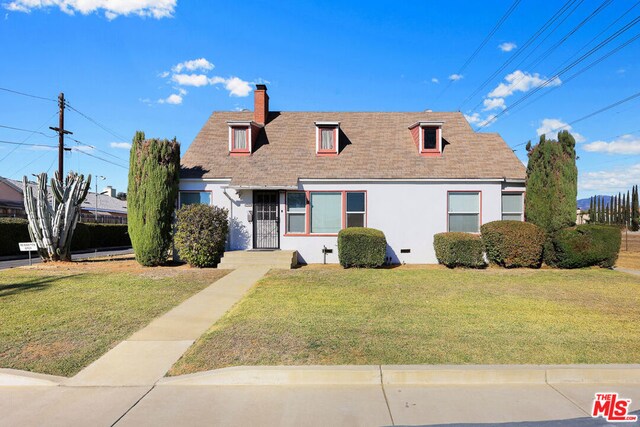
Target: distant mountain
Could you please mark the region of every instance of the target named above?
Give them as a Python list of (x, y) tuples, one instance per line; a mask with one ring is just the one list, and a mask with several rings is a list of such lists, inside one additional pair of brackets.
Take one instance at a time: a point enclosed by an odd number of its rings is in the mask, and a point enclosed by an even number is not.
[[(577, 208), (581, 210), (588, 210), (590, 206), (590, 198), (586, 198), (582, 199), (578, 199), (577, 202)], [(601, 197), (604, 201), (605, 205), (608, 205), (610, 201), (611, 197), (612, 196), (607, 196), (599, 195), (595, 197)]]

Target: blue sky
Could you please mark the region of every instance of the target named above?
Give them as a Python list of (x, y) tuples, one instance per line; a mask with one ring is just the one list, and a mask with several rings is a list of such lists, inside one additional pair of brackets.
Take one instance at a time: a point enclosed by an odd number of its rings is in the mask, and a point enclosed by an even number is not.
[[(0, 87), (53, 99), (63, 90), (70, 105), (109, 130), (105, 130), (72, 110), (66, 112), (66, 127), (75, 133), (71, 136), (96, 150), (67, 141), (76, 150), (66, 154), (66, 168), (107, 177), (102, 183), (126, 192), (126, 167), (128, 160), (127, 144), (136, 130), (144, 130), (148, 137), (178, 138), (184, 152), (213, 110), (253, 109), (252, 84), (267, 82), (273, 110), (364, 111), (458, 111), (466, 113), (475, 128), (482, 125), (482, 131), (499, 132), (525, 163), (524, 141), (578, 119), (640, 91), (640, 39), (633, 42), (569, 81), (570, 76), (640, 33), (640, 24), (631, 28), (567, 72), (554, 78), (561, 68), (640, 15), (640, 5), (627, 12), (636, 1), (615, 0), (607, 4), (571, 36), (559, 44), (565, 36), (604, 2), (600, 1), (575, 1), (552, 26), (527, 47), (527, 42), (565, 3), (523, 0), (461, 73), (461, 68), (514, 1), (294, 2), (215, 2), (175, 0), (0, 0), (0, 59)], [(640, 182), (640, 97), (573, 125), (570, 131), (578, 133), (579, 196), (617, 192)], [(56, 103), (0, 91), (0, 125), (36, 130), (52, 136), (47, 127), (57, 125)], [(0, 144), (0, 175), (14, 178), (56, 168), (57, 152), (41, 147)], [(57, 139), (0, 127), (0, 140), (50, 145)], [(486, 80), (514, 55), (513, 61), (493, 78)], [(516, 107), (509, 107), (524, 96), (531, 96)], [(547, 86), (530, 95), (546, 80)]]

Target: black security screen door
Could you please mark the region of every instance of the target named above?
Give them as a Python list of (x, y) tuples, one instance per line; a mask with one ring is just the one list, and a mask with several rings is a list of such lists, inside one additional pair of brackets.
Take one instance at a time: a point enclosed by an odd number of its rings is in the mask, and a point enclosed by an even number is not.
[(278, 192), (274, 191), (254, 191), (253, 195), (254, 215), (253, 227), (254, 243), (254, 249), (279, 249), (279, 211)]

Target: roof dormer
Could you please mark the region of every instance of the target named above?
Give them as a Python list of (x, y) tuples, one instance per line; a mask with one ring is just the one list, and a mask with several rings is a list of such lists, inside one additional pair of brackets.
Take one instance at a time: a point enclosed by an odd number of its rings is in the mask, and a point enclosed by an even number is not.
[(340, 122), (334, 121), (315, 121), (316, 129), (316, 154), (320, 156), (332, 156), (338, 155), (339, 149), (339, 130)]
[(253, 121), (229, 121), (227, 122), (229, 129), (229, 151), (230, 155), (235, 156), (250, 155), (255, 149), (257, 137), (262, 126)]
[(437, 121), (421, 121), (415, 123), (409, 127), (414, 142), (418, 149), (418, 153), (423, 156), (440, 156), (442, 153), (442, 126), (445, 122)]

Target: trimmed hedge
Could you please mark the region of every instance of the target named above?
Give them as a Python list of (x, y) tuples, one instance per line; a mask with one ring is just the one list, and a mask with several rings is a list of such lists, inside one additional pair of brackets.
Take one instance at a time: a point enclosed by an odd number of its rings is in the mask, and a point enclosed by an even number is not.
[(480, 236), (472, 234), (460, 232), (447, 232), (434, 235), (434, 246), (438, 262), (450, 268), (458, 267), (479, 268), (483, 268), (487, 265), (483, 257), (484, 247)]
[(387, 242), (384, 233), (377, 229), (361, 227), (352, 227), (341, 230), (338, 234), (338, 249), (339, 261), (342, 266), (346, 268), (353, 267), (373, 268), (382, 266), (385, 263)]
[(615, 226), (591, 224), (586, 224), (571, 228), (562, 229), (549, 238), (545, 246), (545, 262), (549, 265), (561, 268), (579, 268), (597, 265), (604, 268), (610, 268), (614, 266), (619, 254), (621, 242), (621, 233), (619, 227)]
[[(76, 227), (71, 246), (72, 250), (79, 250), (110, 247), (131, 246), (126, 225), (116, 224), (105, 224), (79, 223)], [(12, 255), (16, 255), (20, 254), (18, 243), (31, 241), (28, 229), (28, 223), (26, 219), (14, 218), (0, 218), (0, 256)]]
[(27, 242), (31, 241), (28, 229), (27, 220), (19, 218), (0, 218), (0, 256), (13, 255), (19, 253), (18, 242)]
[(518, 221), (503, 220), (486, 223), (481, 226), (482, 241), (489, 261), (506, 268), (528, 267), (533, 268), (539, 268), (542, 263), (545, 232), (535, 224)]
[(228, 209), (202, 204), (192, 204), (180, 208), (177, 212), (174, 241), (179, 257), (195, 267), (215, 267), (224, 253), (226, 240), (229, 228)]

